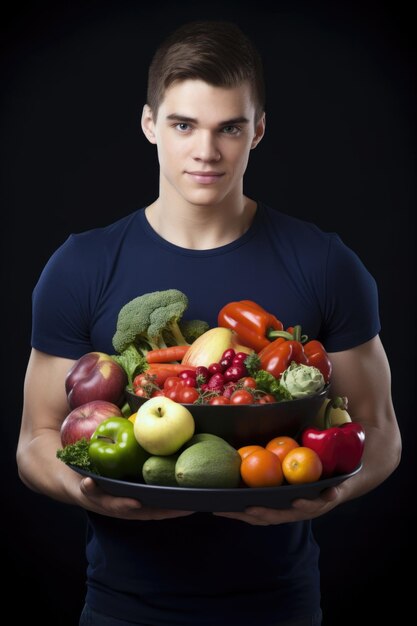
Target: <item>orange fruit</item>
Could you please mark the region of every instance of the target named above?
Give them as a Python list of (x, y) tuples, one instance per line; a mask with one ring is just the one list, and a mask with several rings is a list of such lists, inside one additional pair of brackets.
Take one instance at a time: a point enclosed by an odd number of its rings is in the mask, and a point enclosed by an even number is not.
[(279, 457), (281, 463), (289, 451), (297, 447), (299, 447), (299, 443), (293, 438), (288, 436), (278, 436), (269, 441), (265, 447), (270, 450)]
[(272, 451), (262, 448), (259, 450), (254, 450), (242, 460), (240, 469), (242, 478), (245, 484), (250, 487), (273, 487), (281, 485), (284, 479), (281, 463), (278, 457)]
[(293, 484), (300, 484), (318, 481), (322, 473), (322, 463), (319, 456), (314, 450), (303, 446), (299, 446), (289, 451), (282, 461), (282, 468), (284, 476), (288, 483)]
[(256, 450), (260, 450), (264, 448), (263, 447), (259, 445), (248, 445), (242, 447), (238, 449), (238, 452), (243, 460), (244, 458)]

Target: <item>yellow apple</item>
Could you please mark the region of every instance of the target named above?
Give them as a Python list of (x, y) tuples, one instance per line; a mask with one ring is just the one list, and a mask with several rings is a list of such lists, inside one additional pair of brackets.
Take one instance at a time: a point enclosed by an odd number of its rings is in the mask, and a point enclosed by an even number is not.
[(150, 454), (163, 456), (175, 453), (193, 436), (195, 428), (194, 418), (189, 410), (184, 406), (164, 396), (157, 396), (148, 400), (138, 409), (134, 423), (134, 434), (139, 444)]

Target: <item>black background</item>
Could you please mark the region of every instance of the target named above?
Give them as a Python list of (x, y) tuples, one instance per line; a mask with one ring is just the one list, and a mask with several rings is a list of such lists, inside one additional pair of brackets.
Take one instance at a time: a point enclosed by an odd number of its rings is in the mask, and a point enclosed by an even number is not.
[(34, 620), (64, 626), (76, 625), (84, 594), (84, 522), (82, 512), (28, 491), (16, 476), (15, 452), (21, 412), (23, 379), (30, 348), (31, 292), (45, 262), (69, 234), (111, 222), (154, 199), (157, 193), (157, 164), (155, 152), (142, 135), (139, 122), (146, 89), (147, 68), (156, 45), (176, 26), (195, 18), (229, 19), (238, 23), (256, 43), (264, 59), (267, 87), (267, 135), (251, 157), (246, 179), (245, 192), (340, 235), (359, 255), (378, 281), (383, 341), (391, 364), (394, 401), (403, 438), (403, 460), (396, 472), (379, 488), (315, 521), (316, 536), (322, 548), (322, 586), (325, 626), (374, 624), (383, 619), (397, 624), (398, 610), (412, 607), (412, 586), (404, 571), (407, 564), (414, 570), (415, 500), (415, 340), (414, 273), (415, 147), (415, 50), (411, 14), (401, 2), (255, 2), (251, 8), (212, 1), (206, 9), (186, 2), (165, 3), (143, 8), (136, 2), (83, 2), (14, 4), (3, 12), (1, 39), (1, 159), (3, 368), (2, 471), (4, 500), (2, 565), (10, 590), (16, 591)]

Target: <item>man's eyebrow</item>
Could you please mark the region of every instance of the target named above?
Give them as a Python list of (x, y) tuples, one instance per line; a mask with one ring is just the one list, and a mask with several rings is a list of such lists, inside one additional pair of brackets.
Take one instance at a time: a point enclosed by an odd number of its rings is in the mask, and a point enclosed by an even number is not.
[[(175, 113), (172, 114), (168, 115), (167, 114), (166, 119), (168, 120), (180, 122), (191, 123), (198, 124), (198, 119)], [(251, 121), (245, 117), (241, 116), (241, 117), (232, 118), (228, 120), (225, 120), (219, 123), (218, 126), (225, 126), (237, 124), (246, 124)]]

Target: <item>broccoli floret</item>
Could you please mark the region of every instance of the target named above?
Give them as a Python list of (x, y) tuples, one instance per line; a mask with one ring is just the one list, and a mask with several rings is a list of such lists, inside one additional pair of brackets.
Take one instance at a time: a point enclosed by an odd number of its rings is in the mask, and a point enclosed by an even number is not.
[(206, 321), (200, 320), (182, 320), (180, 323), (180, 328), (183, 335), (189, 344), (193, 343), (196, 339), (209, 330), (209, 325)]
[(177, 345), (188, 345), (179, 327), (178, 323), (188, 306), (188, 298), (184, 293), (176, 289), (168, 289), (170, 290), (152, 292), (135, 298), (122, 307), (118, 316), (116, 331), (112, 341), (115, 350), (120, 354), (132, 344), (138, 348), (141, 352), (145, 352), (149, 349), (157, 349), (166, 347), (163, 335), (163, 331), (168, 331), (174, 338)]
[[(191, 344), (200, 336), (206, 332), (210, 328), (208, 322), (201, 320), (180, 320), (178, 323), (180, 329), (187, 343)], [(165, 342), (168, 346), (177, 345), (174, 336), (168, 331), (163, 331), (163, 337)]]

